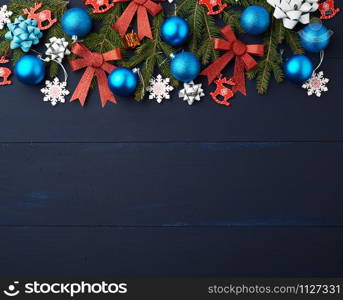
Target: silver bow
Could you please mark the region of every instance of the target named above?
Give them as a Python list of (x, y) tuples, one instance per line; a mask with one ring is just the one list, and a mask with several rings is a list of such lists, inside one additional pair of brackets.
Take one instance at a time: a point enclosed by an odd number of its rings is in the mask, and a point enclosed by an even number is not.
[(198, 101), (202, 100), (200, 98), (204, 96), (206, 96), (205, 95), (202, 88), (202, 84), (196, 84), (192, 81), (188, 83), (184, 83), (184, 87), (183, 89), (179, 91), (179, 97), (188, 102), (189, 105), (191, 105), (195, 102), (193, 101)]
[(299, 22), (303, 24), (308, 24), (310, 21), (310, 13), (315, 11), (319, 8), (318, 0), (267, 0), (268, 3), (275, 8), (274, 15), (275, 19), (282, 19), (284, 27), (289, 29), (293, 29), (297, 24)]
[(62, 38), (53, 37), (48, 40), (51, 42), (46, 44), (47, 49), (45, 53), (48, 56), (53, 60), (55, 60), (61, 63), (65, 55), (70, 55), (71, 53), (68, 48), (67, 49), (69, 43), (63, 38)]

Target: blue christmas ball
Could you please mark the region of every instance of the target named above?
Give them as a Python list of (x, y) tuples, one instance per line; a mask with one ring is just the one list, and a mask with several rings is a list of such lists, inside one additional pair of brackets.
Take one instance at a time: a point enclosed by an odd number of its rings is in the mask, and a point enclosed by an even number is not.
[(113, 94), (120, 96), (128, 96), (132, 95), (135, 91), (137, 87), (138, 81), (137, 75), (132, 70), (125, 68), (120, 67), (118, 68), (117, 68), (109, 75), (108, 80), (108, 85)]
[(270, 17), (268, 12), (264, 7), (256, 5), (253, 5), (248, 7), (243, 11), (241, 15), (240, 22), (241, 26), (245, 32), (254, 35), (256, 35), (264, 33), (268, 28), (270, 24)]
[(163, 23), (160, 30), (162, 39), (167, 43), (172, 46), (179, 46), (185, 43), (188, 38), (190, 33), (190, 29), (188, 23), (182, 18), (175, 16), (166, 19)]
[(46, 72), (45, 66), (43, 62), (38, 58), (35, 56), (29, 55), (25, 55), (17, 62), (15, 66), (14, 73), (17, 79), (21, 82), (28, 85), (36, 85), (40, 83), (44, 79)]
[(92, 26), (92, 20), (88, 13), (84, 10), (80, 8), (71, 8), (66, 11), (63, 16), (61, 22), (63, 30), (67, 35), (72, 36), (83, 37), (87, 35), (91, 30)]
[(182, 82), (189, 82), (193, 80), (199, 75), (200, 69), (200, 64), (199, 60), (196, 56), (189, 52), (184, 52), (177, 54), (172, 58), (171, 63), (171, 72), (174, 77), (178, 80)]
[(301, 43), (305, 50), (309, 51), (310, 52), (319, 52), (327, 47), (329, 43), (331, 34), (329, 30), (323, 25), (318, 23), (308, 24), (303, 30), (300, 31), (300, 39)]
[(285, 77), (289, 80), (296, 83), (302, 83), (310, 78), (312, 74), (313, 70), (313, 65), (311, 61), (307, 56), (303, 55), (295, 55), (285, 62), (284, 65), (283, 70), (284, 68)]

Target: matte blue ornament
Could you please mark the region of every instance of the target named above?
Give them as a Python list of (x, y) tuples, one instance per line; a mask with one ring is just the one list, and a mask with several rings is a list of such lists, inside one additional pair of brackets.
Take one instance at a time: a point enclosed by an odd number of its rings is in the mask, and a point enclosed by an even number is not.
[(131, 70), (126, 68), (118, 67), (120, 68), (117, 68), (109, 75), (108, 80), (108, 85), (113, 94), (120, 96), (128, 96), (132, 95), (135, 91), (137, 87), (138, 81), (137, 74)]
[(264, 7), (256, 5), (252, 5), (243, 10), (243, 11), (240, 18), (240, 23), (245, 32), (254, 35), (258, 35), (264, 33), (268, 28), (270, 24), (270, 17), (268, 12)]
[(301, 43), (305, 50), (316, 53), (321, 51), (325, 49), (328, 45), (330, 40), (331, 32), (323, 25), (319, 23), (308, 24), (303, 30), (300, 31), (300, 39)]
[(23, 83), (29, 85), (36, 85), (40, 83), (44, 78), (46, 73), (46, 69), (44, 63), (40, 59), (35, 56), (30, 55), (26, 55), (19, 59), (15, 66), (14, 73), (18, 80)]
[(21, 48), (23, 52), (28, 52), (32, 45), (38, 45), (39, 41), (43, 36), (43, 34), (37, 26), (37, 21), (30, 19), (26, 19), (21, 16), (16, 18), (14, 22), (7, 25), (9, 31), (6, 33), (5, 38), (11, 41), (10, 48), (13, 49)]
[(160, 30), (162, 39), (167, 43), (172, 46), (179, 46), (183, 44), (187, 41), (188, 38), (190, 33), (190, 29), (188, 23), (182, 18), (175, 16), (166, 19), (161, 26)]
[(87, 35), (91, 30), (92, 26), (92, 20), (88, 13), (84, 10), (80, 8), (71, 8), (66, 11), (63, 16), (61, 22), (63, 30), (67, 35), (72, 36), (83, 37)]
[(173, 77), (182, 82), (189, 82), (193, 80), (199, 75), (200, 69), (200, 63), (198, 58), (193, 54), (189, 52), (183, 52), (172, 56), (171, 65), (171, 72), (173, 76)]
[(313, 71), (313, 65), (311, 61), (307, 56), (303, 55), (295, 55), (285, 62), (284, 65), (283, 70), (284, 68), (285, 77), (289, 80), (296, 83), (302, 83), (309, 79), (312, 75)]

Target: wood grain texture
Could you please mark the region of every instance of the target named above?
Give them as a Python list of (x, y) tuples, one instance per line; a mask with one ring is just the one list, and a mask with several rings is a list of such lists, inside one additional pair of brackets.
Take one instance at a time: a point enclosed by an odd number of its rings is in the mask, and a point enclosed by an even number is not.
[(0, 237), (3, 247), (0, 253), (1, 277), (17, 278), (31, 276), (35, 278), (56, 277), (71, 277), (76, 276), (97, 278), (112, 277), (187, 277), (256, 276), (304, 276), (311, 277), (338, 276), (342, 274), (343, 229), (307, 228), (235, 228), (230, 229), (216, 228), (173, 228), (169, 229), (153, 228), (39, 228), (23, 227), (21, 228), (0, 228)]
[[(343, 190), (341, 181), (343, 166), (342, 102), (341, 97), (343, 50), (342, 34), (343, 20), (338, 16), (325, 24), (335, 32), (321, 68), (331, 80), (328, 93), (320, 99), (306, 96), (306, 92), (298, 86), (288, 82), (278, 85), (273, 82), (266, 96), (257, 95), (254, 81), (248, 82), (248, 97), (236, 96), (231, 108), (219, 107), (206, 96), (203, 101), (191, 107), (179, 100), (176, 89), (172, 94), (172, 99), (160, 105), (150, 100), (138, 105), (133, 99), (120, 99), (119, 104), (101, 108), (97, 89), (91, 93), (84, 109), (77, 103), (67, 103), (54, 108), (42, 101), (41, 87), (27, 87), (14, 80), (15, 85), (0, 90), (0, 277), (105, 277), (126, 276), (130, 277), (173, 276), (180, 277), (265, 276), (342, 276), (343, 252)], [(69, 90), (73, 91), (81, 77), (82, 72), (70, 73)], [(250, 43), (261, 43), (261, 37), (250, 37), (246, 35), (239, 38)], [(72, 6), (84, 7), (81, 1), (71, 1)], [(207, 96), (210, 88), (202, 80)], [(319, 58), (312, 54), (313, 62)]]
[(0, 158), (1, 178), (0, 225), (107, 225), (130, 226), (245, 226), (257, 225), (284, 226), (291, 225), (312, 226), (328, 226), (343, 225), (343, 191), (340, 174), (343, 169), (343, 143), (236, 143), (183, 143), (55, 144), (2, 144)]

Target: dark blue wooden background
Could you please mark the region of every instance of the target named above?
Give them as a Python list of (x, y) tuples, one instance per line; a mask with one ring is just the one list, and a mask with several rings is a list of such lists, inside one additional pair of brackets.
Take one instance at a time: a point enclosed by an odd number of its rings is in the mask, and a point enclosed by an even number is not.
[[(236, 96), (231, 108), (217, 106), (207, 95), (201, 103), (190, 106), (180, 100), (175, 89), (172, 99), (160, 105), (152, 101), (138, 104), (131, 99), (120, 99), (119, 104), (101, 109), (97, 90), (92, 92), (84, 109), (77, 103), (68, 103), (54, 108), (43, 102), (40, 88), (23, 86), (19, 82), (0, 89), (0, 276), (93, 276), (342, 276), (343, 254), (343, 106), (342, 95), (343, 29), (342, 15), (326, 23), (335, 33), (322, 68), (331, 80), (328, 93), (321, 98), (307, 97), (303, 89), (288, 82), (278, 85), (273, 83), (266, 97), (257, 95), (253, 82), (248, 82), (248, 97)], [(74, 89), (82, 73), (70, 74), (69, 89)]]

